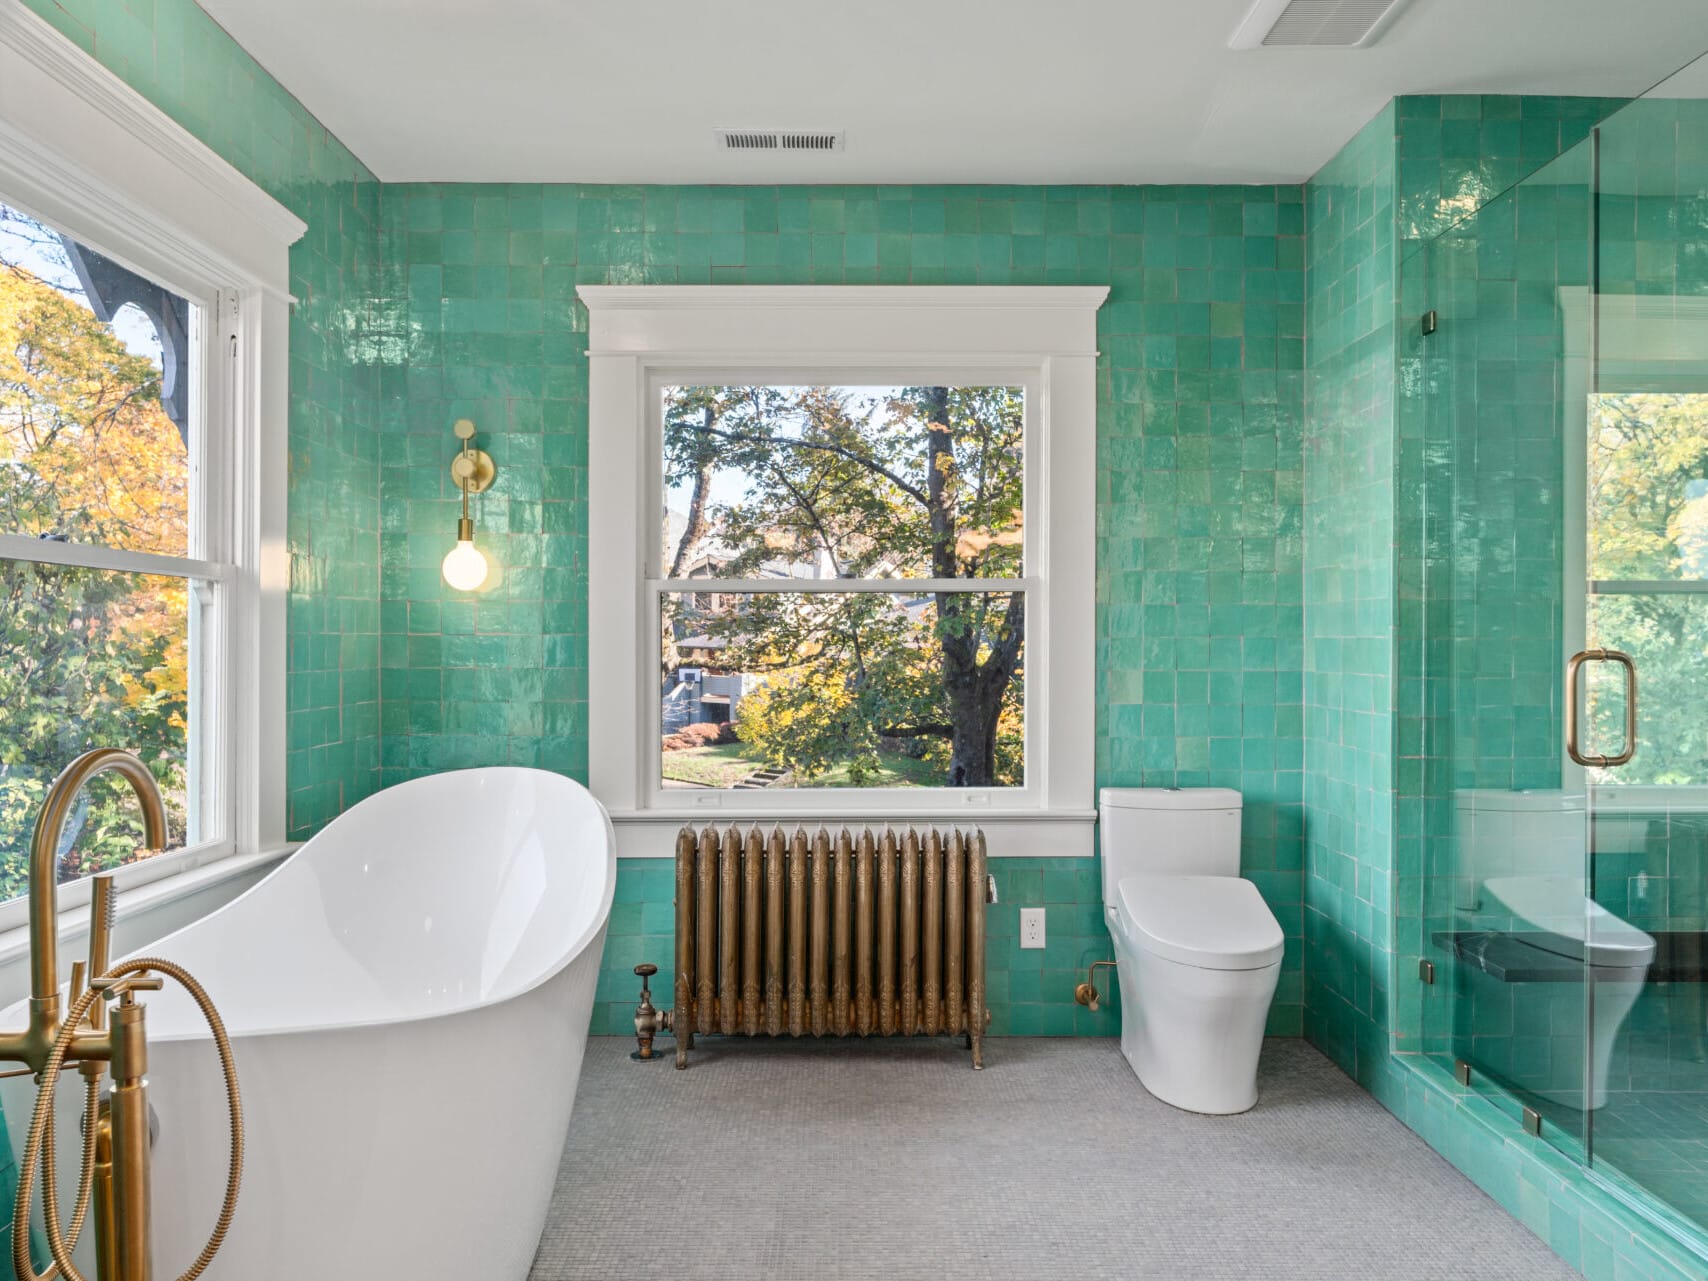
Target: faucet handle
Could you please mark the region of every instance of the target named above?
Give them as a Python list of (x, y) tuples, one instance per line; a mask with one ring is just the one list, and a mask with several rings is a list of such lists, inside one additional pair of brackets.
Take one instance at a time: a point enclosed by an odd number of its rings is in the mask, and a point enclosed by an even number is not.
[(90, 981), (90, 986), (103, 993), (121, 995), (138, 991), (158, 991), (164, 988), (165, 982), (163, 978), (151, 975), (133, 973), (117, 978), (103, 976)]

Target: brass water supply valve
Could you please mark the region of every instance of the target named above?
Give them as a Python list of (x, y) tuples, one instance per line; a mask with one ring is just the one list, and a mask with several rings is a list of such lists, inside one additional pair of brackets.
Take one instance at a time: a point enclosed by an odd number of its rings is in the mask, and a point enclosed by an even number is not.
[(672, 1031), (672, 1011), (659, 1010), (652, 1004), (649, 986), (650, 977), (657, 973), (657, 965), (649, 963), (642, 963), (634, 967), (634, 973), (642, 979), (642, 987), (634, 1018), (638, 1048), (630, 1057), (638, 1061), (652, 1061), (659, 1057), (654, 1050), (654, 1039), (659, 1033)]
[(1096, 969), (1100, 967), (1116, 968), (1116, 961), (1095, 961), (1089, 967), (1087, 980), (1077, 985), (1075, 989), (1075, 998), (1078, 1003), (1088, 1007), (1093, 1013), (1100, 1009), (1100, 994), (1094, 984)]

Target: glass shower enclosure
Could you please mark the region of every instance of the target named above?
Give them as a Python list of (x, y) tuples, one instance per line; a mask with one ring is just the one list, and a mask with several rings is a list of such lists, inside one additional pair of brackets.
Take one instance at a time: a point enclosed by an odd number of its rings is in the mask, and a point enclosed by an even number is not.
[(1410, 655), (1402, 714), (1414, 725), (1421, 868), (1422, 953), (1437, 977), (1423, 1003), (1422, 1047), (1530, 1129), (1687, 1236), (1708, 1233), (1708, 57), (1643, 96), (1613, 110), (1568, 152), (1413, 250), (1402, 277), (1415, 328), (1401, 340), (1401, 369), (1411, 384), (1414, 483), (1401, 489), (1423, 536), (1400, 633)]

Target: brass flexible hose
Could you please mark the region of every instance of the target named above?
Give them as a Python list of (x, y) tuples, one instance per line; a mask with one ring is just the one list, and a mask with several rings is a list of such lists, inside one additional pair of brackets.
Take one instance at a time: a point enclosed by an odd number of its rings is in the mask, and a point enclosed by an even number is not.
[[(83, 1228), (93, 1191), (97, 1133), (100, 1101), (98, 1076), (92, 1076), (87, 1080), (83, 1127), (83, 1144), (78, 1189), (72, 1221), (65, 1233), (68, 1251), (74, 1248)], [(29, 1277), (31, 1281), (52, 1281), (59, 1276), (58, 1264), (50, 1264), (45, 1272), (36, 1276), (30, 1273), (31, 1261), (28, 1254), (29, 1234), (27, 1230), (21, 1234), (14, 1233), (14, 1271), (19, 1278)], [(51, 1160), (43, 1164), (44, 1200), (50, 1195), (57, 1201), (57, 1188), (49, 1186), (57, 1173)], [(43, 1137), (44, 1151), (55, 1152), (55, 1136), (53, 1116), (50, 1109)], [(19, 1242), (23, 1247), (20, 1261)]]
[[(244, 1130), (240, 1095), (233, 1053), (220, 1015), (200, 983), (184, 968), (160, 958), (144, 957), (119, 963), (101, 978), (111, 980), (142, 972), (159, 972), (179, 982), (196, 1001), (211, 1032), (221, 1064), (229, 1112), (231, 1140), (226, 1189), (217, 1221), (199, 1256), (177, 1281), (196, 1281), (219, 1250), (228, 1231), (238, 1201), (244, 1150)], [(31, 1181), (37, 1161), (46, 1153), (45, 1167), (50, 1172), (55, 1164), (51, 1137), (54, 1092), (64, 1059), (92, 1003), (103, 995), (92, 985), (71, 1007), (40, 1076), (36, 1106), (20, 1165), (13, 1224), (28, 1224), (31, 1208)], [(52, 1178), (44, 1179), (44, 1225), (49, 1247), (59, 1274), (67, 1281), (88, 1281), (71, 1262), (75, 1233), (69, 1242), (60, 1233), (57, 1192)], [(18, 1281), (51, 1281), (54, 1271), (36, 1275), (29, 1254), (29, 1232), (14, 1232), (13, 1259)], [(93, 1140), (85, 1135), (91, 1168), (93, 1163)]]

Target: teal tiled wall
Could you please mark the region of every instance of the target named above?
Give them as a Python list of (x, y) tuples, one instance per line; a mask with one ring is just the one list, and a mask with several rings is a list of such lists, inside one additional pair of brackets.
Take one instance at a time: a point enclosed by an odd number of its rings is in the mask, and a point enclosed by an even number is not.
[(26, 0), (35, 11), (309, 224), (307, 233), (291, 251), (290, 414), (288, 745), (289, 836), (298, 840), (377, 787), (379, 772), (378, 436), (375, 429), (379, 368), (372, 327), (378, 300), (385, 292), (378, 267), (380, 188), (375, 176), (191, 0), (126, 4), (97, 0)]
[[(500, 762), (536, 764), (582, 776), (592, 728), (585, 723), (586, 326), (572, 294), (576, 283), (1109, 283), (1112, 292), (1099, 317), (1098, 482), (1098, 780), (1110, 784), (1239, 786), (1247, 798), (1243, 864), (1276, 911), (1290, 942), (1270, 1029), (1295, 1035), (1301, 1026), (1301, 625), (1304, 210), (1298, 187), (920, 187), (726, 188), (418, 185), (385, 188), (383, 257), (404, 295), (387, 311), (407, 365), (381, 401), (383, 777), (389, 782), (436, 769)], [(1114, 1027), (1107, 1014), (1083, 1017), (1071, 1001), (1073, 968), (1109, 955), (1092, 859), (1053, 866), (1080, 897), (1049, 905), (1069, 926), (1047, 958), (993, 957), (992, 973), (1009, 975), (1011, 1009), (992, 1002), (1012, 1028), (1057, 1032)], [(495, 588), (470, 598), (446, 590), (437, 572), (456, 503), (446, 468), (449, 423), (473, 417), (500, 466), (497, 487), (479, 500), (478, 520), (505, 572)], [(615, 919), (604, 999), (632, 1005), (631, 942), (649, 899)]]
[(1364, 1080), (1363, 1060), (1387, 1055), (1391, 969), (1392, 686), (1393, 682), (1395, 461), (1392, 425), (1395, 388), (1395, 115), (1390, 104), (1307, 184), (1309, 383), (1306, 443), (1305, 646), (1307, 787), (1306, 966), (1306, 1033), (1348, 1072)]

